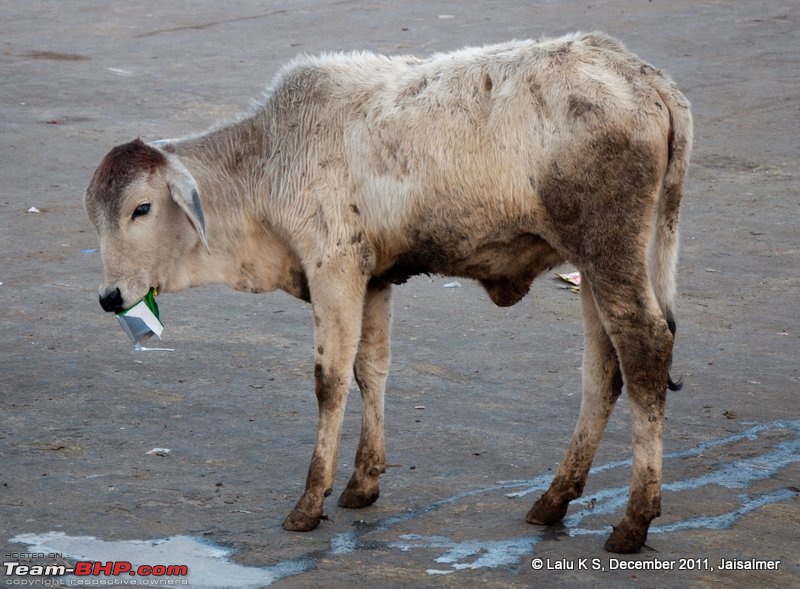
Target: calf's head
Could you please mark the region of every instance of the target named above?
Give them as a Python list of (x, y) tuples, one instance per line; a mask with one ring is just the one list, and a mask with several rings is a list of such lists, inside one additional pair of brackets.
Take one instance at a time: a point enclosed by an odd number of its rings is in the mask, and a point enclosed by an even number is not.
[(103, 282), (99, 288), (100, 303), (104, 310), (117, 312), (132, 305), (146, 294), (151, 287), (161, 290), (178, 290), (186, 285), (185, 259), (187, 254), (201, 245), (207, 247), (204, 217), (196, 182), (177, 157), (138, 140), (115, 147), (105, 157), (95, 172), (85, 194), (85, 208), (97, 234), (104, 268)]

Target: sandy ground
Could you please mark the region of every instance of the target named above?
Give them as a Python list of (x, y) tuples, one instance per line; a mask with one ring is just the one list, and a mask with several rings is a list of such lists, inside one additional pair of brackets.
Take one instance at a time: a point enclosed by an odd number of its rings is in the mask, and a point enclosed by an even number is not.
[[(192, 587), (216, 587), (463, 586), (649, 587), (800, 586), (800, 491), (799, 246), (800, 6), (792, 0), (757, 2), (631, 0), (579, 2), (255, 2), (56, 2), (9, 0), (0, 5), (0, 451), (0, 536), (5, 562), (131, 561), (190, 565)], [(310, 307), (282, 294), (255, 296), (210, 287), (159, 299), (171, 353), (134, 353), (115, 321), (96, 305), (101, 262), (80, 198), (93, 170), (108, 148), (140, 135), (147, 140), (188, 134), (247, 109), (283, 62), (300, 52), (361, 48), (390, 53), (424, 54), (469, 45), (594, 28), (606, 30), (674, 77), (693, 103), (697, 145), (684, 198), (675, 373), (684, 375), (685, 389), (669, 396), (663, 508), (642, 554), (616, 561), (601, 549), (604, 538), (621, 517), (629, 474), (630, 434), (626, 403), (619, 403), (602, 443), (582, 501), (574, 503), (563, 526), (544, 530), (527, 525), (523, 517), (558, 465), (578, 412), (582, 343), (578, 298), (549, 277), (538, 280), (528, 297), (512, 309), (496, 309), (475, 283), (446, 289), (447, 277), (417, 278), (395, 292), (394, 362), (386, 396), (389, 463), (378, 504), (355, 513), (327, 503), (328, 520), (310, 534), (290, 534), (279, 527), (301, 491), (316, 428)], [(347, 411), (336, 495), (348, 477), (358, 433), (360, 400), (353, 394)], [(775, 562), (778, 570), (722, 571), (719, 559)], [(626, 570), (621, 563), (643, 563), (673, 570)], [(27, 578), (10, 576), (4, 566), (1, 583), (19, 586)], [(146, 454), (154, 447), (170, 448), (168, 456)]]

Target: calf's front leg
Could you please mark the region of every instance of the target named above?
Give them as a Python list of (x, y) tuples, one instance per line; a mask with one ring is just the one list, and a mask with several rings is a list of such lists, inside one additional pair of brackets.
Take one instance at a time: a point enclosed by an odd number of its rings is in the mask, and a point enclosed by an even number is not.
[(315, 324), (315, 389), (319, 410), (317, 438), (306, 480), (305, 491), (283, 524), (284, 529), (292, 531), (308, 531), (314, 529), (322, 519), (324, 498), (331, 494), (338, 457), (339, 441), (348, 389), (351, 383), (353, 366), (361, 333), (362, 314), (367, 280), (358, 270), (351, 272), (347, 258), (328, 263), (308, 279)]
[(384, 436), (384, 394), (390, 361), (391, 287), (387, 285), (379, 288), (370, 288), (367, 292), (364, 305), (361, 340), (354, 367), (354, 374), (362, 395), (362, 423), (361, 434), (355, 460), (355, 468), (346, 488), (339, 498), (338, 506), (348, 508), (359, 508), (373, 504), (379, 497), (379, 475), (385, 471), (386, 463)]

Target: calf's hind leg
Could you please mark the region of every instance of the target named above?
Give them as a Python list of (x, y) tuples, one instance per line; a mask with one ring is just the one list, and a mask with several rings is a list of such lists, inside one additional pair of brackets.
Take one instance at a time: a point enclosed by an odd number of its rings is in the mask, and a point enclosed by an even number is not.
[(578, 420), (566, 453), (549, 488), (534, 504), (526, 516), (528, 523), (550, 525), (561, 521), (565, 515), (570, 501), (581, 495), (597, 448), (610, 415), (621, 391), (622, 379), (615, 349), (600, 320), (590, 283), (584, 278), (581, 290), (585, 340), (582, 381), (582, 399)]
[(367, 290), (363, 314), (361, 339), (354, 366), (354, 374), (362, 395), (362, 425), (353, 474), (338, 501), (339, 507), (358, 508), (373, 504), (379, 497), (379, 475), (385, 471), (384, 416), (384, 395), (390, 360), (391, 294), (391, 286)]
[(623, 553), (637, 552), (645, 543), (650, 522), (660, 514), (664, 415), (666, 396), (667, 375), (672, 352), (673, 336), (661, 311), (650, 283), (644, 264), (637, 264), (624, 276), (605, 274), (611, 277), (607, 280), (601, 275), (589, 275), (601, 319), (617, 351), (630, 404), (632, 435), (633, 460), (628, 503), (624, 517), (605, 544), (607, 551)]

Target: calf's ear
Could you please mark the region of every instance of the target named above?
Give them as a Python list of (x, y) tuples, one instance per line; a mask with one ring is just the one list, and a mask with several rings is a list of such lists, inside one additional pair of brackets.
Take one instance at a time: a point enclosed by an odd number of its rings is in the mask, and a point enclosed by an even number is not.
[(176, 157), (172, 156), (169, 161), (166, 177), (172, 199), (180, 206), (197, 232), (206, 249), (210, 250), (206, 235), (204, 215), (197, 185), (191, 174)]

